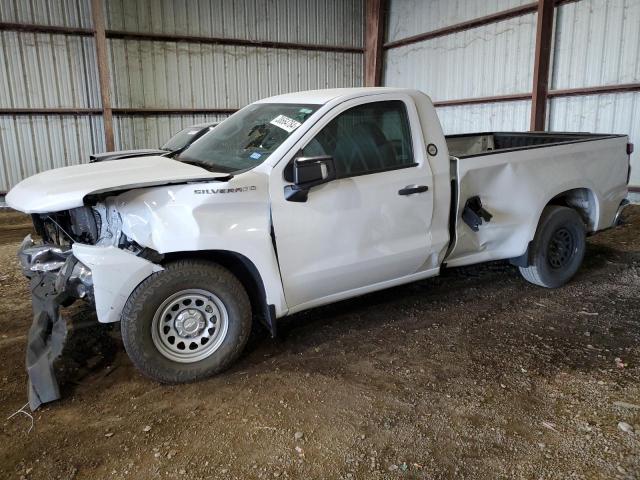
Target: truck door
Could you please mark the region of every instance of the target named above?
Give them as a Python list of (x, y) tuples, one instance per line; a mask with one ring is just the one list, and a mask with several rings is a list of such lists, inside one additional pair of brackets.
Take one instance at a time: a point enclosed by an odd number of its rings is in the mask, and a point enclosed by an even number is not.
[[(381, 288), (395, 280), (418, 273), (437, 269), (437, 261), (431, 255), (430, 227), (433, 213), (433, 185), (431, 171), (425, 150), (418, 114), (410, 97), (391, 95), (381, 95), (347, 102), (329, 112), (303, 137), (293, 152), (274, 167), (270, 181), (273, 223), (279, 262), (287, 305), (294, 311)], [(288, 184), (286, 169), (295, 157), (329, 155), (333, 157), (336, 168), (337, 179), (311, 189), (306, 202), (292, 202), (285, 199), (283, 187)]]

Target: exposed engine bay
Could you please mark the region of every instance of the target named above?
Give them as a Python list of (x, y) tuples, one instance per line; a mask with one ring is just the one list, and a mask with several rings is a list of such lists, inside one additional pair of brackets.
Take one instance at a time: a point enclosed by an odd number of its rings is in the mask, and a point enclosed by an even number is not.
[(112, 198), (108, 198), (91, 206), (79, 207), (59, 212), (42, 214), (32, 214), (35, 231), (42, 238), (43, 244), (55, 245), (62, 248), (69, 247), (76, 242), (89, 245), (112, 245), (135, 251), (136, 249), (133, 244), (122, 232), (122, 220), (120, 214), (115, 206), (115, 202)]
[(30, 286), (33, 298), (33, 322), (29, 332), (26, 364), (29, 377), (29, 405), (33, 411), (42, 404), (61, 398), (53, 367), (53, 362), (61, 354), (67, 332), (66, 323), (60, 312), (60, 307), (70, 306), (78, 298), (95, 305), (92, 272), (90, 268), (75, 257), (72, 248), (74, 244), (114, 246), (139, 256), (145, 250), (122, 234), (122, 223), (120, 215), (109, 198), (91, 207), (86, 206), (49, 214), (32, 214), (35, 231), (39, 238), (36, 244), (29, 234), (23, 241), (18, 253), (23, 272), (30, 280)]
[(84, 243), (94, 244), (98, 240), (102, 219), (98, 211), (90, 207), (80, 207), (60, 212), (45, 214), (32, 214), (35, 229), (37, 234), (42, 238), (44, 242), (58, 245), (69, 244), (71, 242), (78, 241)]

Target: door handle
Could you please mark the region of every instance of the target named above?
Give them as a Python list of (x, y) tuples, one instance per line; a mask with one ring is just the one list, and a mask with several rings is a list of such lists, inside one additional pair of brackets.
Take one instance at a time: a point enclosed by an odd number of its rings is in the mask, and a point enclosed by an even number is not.
[(422, 185), (417, 186), (411, 185), (409, 185), (399, 190), (398, 193), (400, 195), (409, 195), (418, 193), (422, 193), (428, 191), (428, 186)]

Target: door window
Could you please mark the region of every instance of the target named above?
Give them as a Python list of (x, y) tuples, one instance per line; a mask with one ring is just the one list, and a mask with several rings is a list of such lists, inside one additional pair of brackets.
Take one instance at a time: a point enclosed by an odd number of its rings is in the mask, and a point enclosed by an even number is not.
[(328, 155), (333, 157), (338, 178), (377, 172), (416, 165), (413, 156), (409, 123), (405, 104), (401, 101), (384, 101), (369, 103), (354, 107), (340, 114), (321, 130), (302, 152), (303, 156), (317, 156)]

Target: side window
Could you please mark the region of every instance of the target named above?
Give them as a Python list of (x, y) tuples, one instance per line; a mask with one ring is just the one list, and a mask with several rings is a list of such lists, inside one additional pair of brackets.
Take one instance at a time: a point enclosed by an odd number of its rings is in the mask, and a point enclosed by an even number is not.
[(401, 101), (385, 101), (366, 104), (354, 107), (340, 114), (318, 133), (314, 139), (303, 149), (303, 156), (331, 155), (334, 159), (338, 177), (346, 177), (414, 165), (409, 123), (405, 104)]

